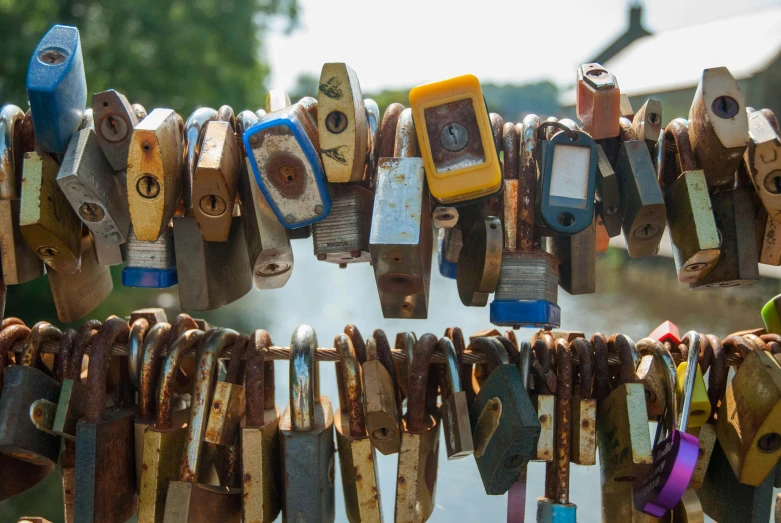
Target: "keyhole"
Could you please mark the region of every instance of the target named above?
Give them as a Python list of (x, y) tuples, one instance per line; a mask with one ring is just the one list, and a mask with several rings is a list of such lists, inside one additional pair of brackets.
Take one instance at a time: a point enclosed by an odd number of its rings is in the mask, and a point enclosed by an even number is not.
[(739, 110), (739, 104), (734, 98), (725, 95), (716, 98), (712, 104), (712, 112), (718, 117), (724, 119), (730, 119), (736, 116)]
[(775, 170), (770, 173), (765, 179), (764, 186), (767, 191), (772, 194), (781, 194), (781, 170)]
[(444, 126), (440, 134), (440, 141), (442, 146), (447, 150), (451, 152), (457, 152), (465, 148), (468, 142), (469, 136), (467, 129), (461, 124), (456, 122), (452, 122)]
[(91, 202), (84, 202), (79, 208), (79, 214), (81, 218), (85, 221), (90, 222), (98, 222), (102, 220), (105, 216), (105, 212), (103, 208), (99, 205), (95, 203)]
[(287, 165), (283, 165), (285, 166), (280, 167), (278, 171), (278, 175), (280, 180), (285, 184), (289, 184), (293, 183), (296, 179), (296, 171), (294, 167)]
[(124, 139), (128, 134), (128, 130), (129, 128), (127, 122), (122, 118), (112, 115), (108, 115), (101, 121), (100, 130), (101, 135), (107, 140), (111, 142), (118, 142)]
[(145, 175), (140, 178), (137, 183), (136, 188), (140, 196), (148, 199), (152, 199), (158, 196), (160, 189), (158, 181), (152, 175)]
[(334, 134), (339, 134), (345, 130), (347, 126), (348, 122), (347, 118), (345, 114), (339, 111), (333, 111), (327, 115), (326, 120), (326, 127), (328, 131)]
[(226, 211), (227, 207), (225, 200), (217, 195), (207, 194), (201, 198), (199, 205), (202, 212), (207, 215), (216, 217), (221, 215)]
[(37, 251), (41, 256), (48, 257), (56, 256), (59, 252), (58, 249), (52, 246), (40, 246)]
[(659, 226), (655, 224), (648, 223), (636, 228), (633, 234), (634, 238), (641, 241), (649, 240), (655, 237), (659, 232)]
[(54, 48), (49, 48), (43, 50), (39, 53), (38, 58), (40, 62), (46, 65), (57, 65), (65, 62), (68, 56), (66, 52), (62, 50)]

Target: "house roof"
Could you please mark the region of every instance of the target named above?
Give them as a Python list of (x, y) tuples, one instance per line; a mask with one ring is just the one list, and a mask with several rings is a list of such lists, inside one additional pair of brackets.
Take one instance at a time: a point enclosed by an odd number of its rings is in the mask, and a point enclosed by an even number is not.
[[(781, 5), (708, 23), (671, 30), (640, 38), (602, 65), (616, 76), (622, 93), (634, 96), (664, 92), (697, 86), (702, 72), (706, 68), (726, 66), (737, 80), (748, 78), (765, 69), (781, 54)], [(576, 98), (575, 89), (571, 88), (560, 96), (561, 106), (574, 106)]]

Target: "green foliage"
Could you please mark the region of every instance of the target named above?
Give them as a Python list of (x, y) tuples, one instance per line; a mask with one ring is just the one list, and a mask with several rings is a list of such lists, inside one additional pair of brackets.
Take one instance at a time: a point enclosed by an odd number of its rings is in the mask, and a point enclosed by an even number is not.
[(297, 19), (298, 9), (297, 0), (180, 0), (153, 2), (134, 0), (0, 0), (0, 19), (6, 29), (0, 33), (0, 46), (3, 50), (3, 58), (0, 62), (0, 91), (4, 102), (26, 106), (25, 78), (31, 53), (52, 24), (74, 25), (80, 29), (88, 88), (91, 93), (114, 88), (125, 94), (132, 103), (140, 103), (147, 107), (171, 107), (185, 117), (197, 106), (230, 104), (237, 111), (247, 108), (257, 109), (263, 106), (265, 98), (265, 83), (269, 70), (261, 55), (263, 37), (269, 24), (276, 19), (287, 20), (291, 29)]

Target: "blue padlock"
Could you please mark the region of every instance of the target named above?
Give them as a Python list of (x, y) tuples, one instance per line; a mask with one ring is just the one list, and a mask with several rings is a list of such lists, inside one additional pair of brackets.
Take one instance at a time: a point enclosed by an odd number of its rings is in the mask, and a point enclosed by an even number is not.
[(75, 27), (59, 25), (54, 25), (40, 41), (30, 60), (26, 83), (36, 137), (37, 146), (44, 152), (53, 153), (64, 153), (72, 136), (80, 128), (87, 101), (87, 88), (79, 32)]
[(123, 246), (126, 254), (126, 264), (122, 272), (122, 285), (126, 287), (149, 288), (167, 288), (178, 285), (178, 274), (177, 270), (172, 227), (168, 226), (163, 228), (159, 237), (155, 242), (146, 242), (138, 240), (132, 228), (130, 230), (127, 244)]
[(328, 190), (325, 173), (321, 162), (316, 126), (302, 104), (298, 103), (268, 115), (245, 131), (243, 138), (245, 150), (258, 185), (282, 225), (289, 229), (300, 228), (327, 218), (331, 208), (331, 197)]
[(453, 227), (451, 228), (440, 228), (438, 232), (438, 265), (440, 274), (447, 278), (456, 280), (457, 261), (462, 246), (461, 231), (457, 228)]

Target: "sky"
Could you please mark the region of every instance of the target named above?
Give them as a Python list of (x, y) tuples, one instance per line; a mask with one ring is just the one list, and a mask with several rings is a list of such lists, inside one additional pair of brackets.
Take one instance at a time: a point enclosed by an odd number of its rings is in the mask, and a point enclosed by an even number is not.
[[(476, 2), (432, 0), (398, 0), (381, 2), (373, 0), (299, 0), (301, 14), (299, 28), (289, 35), (275, 29), (267, 38), (264, 51), (272, 67), (271, 87), (292, 88), (299, 73), (311, 73), (318, 77), (324, 62), (345, 62), (357, 72), (363, 90), (369, 92), (387, 88), (402, 88), (468, 73), (476, 74), (483, 82), (518, 83), (547, 77), (560, 84), (574, 80), (575, 67), (602, 49), (624, 30), (628, 22), (628, 0), (579, 1), (575, 0), (480, 0)], [(649, 30), (656, 32), (717, 20), (780, 4), (780, 0), (645, 0), (644, 23)]]

